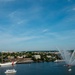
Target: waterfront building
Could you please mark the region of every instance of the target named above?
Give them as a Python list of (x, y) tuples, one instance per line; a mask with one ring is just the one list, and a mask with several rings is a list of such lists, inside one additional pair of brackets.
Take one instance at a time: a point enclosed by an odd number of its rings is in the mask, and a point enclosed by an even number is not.
[(48, 55), (47, 54), (47, 58), (52, 58), (52, 56)]
[(37, 59), (41, 59), (41, 56), (39, 55), (34, 55), (34, 58)]

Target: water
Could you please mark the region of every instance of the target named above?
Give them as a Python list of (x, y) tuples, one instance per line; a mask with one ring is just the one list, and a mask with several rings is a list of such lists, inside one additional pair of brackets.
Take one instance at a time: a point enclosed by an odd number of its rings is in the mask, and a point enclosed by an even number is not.
[(14, 75), (75, 75), (75, 68), (73, 65), (72, 70), (73, 71), (69, 72), (67, 67), (65, 67), (63, 63), (56, 63), (52, 62), (46, 63), (47, 62), (43, 63), (38, 63), (24, 64), (17, 64), (16, 66), (12, 67), (5, 67), (1, 68), (0, 66), (0, 75), (5, 75), (5, 73), (3, 73), (7, 70), (5, 69), (12, 69), (13, 68), (17, 70), (17, 73)]

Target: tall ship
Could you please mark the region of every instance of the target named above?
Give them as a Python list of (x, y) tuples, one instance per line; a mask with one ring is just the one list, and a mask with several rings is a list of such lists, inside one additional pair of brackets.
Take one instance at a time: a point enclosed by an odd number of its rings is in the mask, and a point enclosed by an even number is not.
[(16, 64), (16, 60), (15, 62), (12, 62), (0, 63), (0, 67), (2, 67), (11, 66)]
[(3, 52), (2, 55), (2, 62), (0, 63), (0, 67), (2, 67), (11, 66), (16, 64), (16, 61), (9, 62), (5, 62), (4, 64), (3, 59)]

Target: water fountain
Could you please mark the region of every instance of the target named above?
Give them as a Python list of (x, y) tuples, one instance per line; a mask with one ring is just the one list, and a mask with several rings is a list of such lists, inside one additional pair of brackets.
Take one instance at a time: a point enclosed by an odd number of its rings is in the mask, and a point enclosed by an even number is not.
[(71, 50), (59, 50), (60, 53), (62, 57), (69, 69), (68, 71), (69, 71), (73, 70), (71, 68), (71, 66), (74, 66), (75, 64), (75, 50), (69, 51)]

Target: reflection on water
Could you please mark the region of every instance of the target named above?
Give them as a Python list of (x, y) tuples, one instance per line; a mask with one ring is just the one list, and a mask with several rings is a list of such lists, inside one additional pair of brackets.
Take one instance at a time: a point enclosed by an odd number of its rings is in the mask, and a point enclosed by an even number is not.
[(15, 75), (15, 73), (8, 73), (10, 74), (5, 74), (8, 75)]

